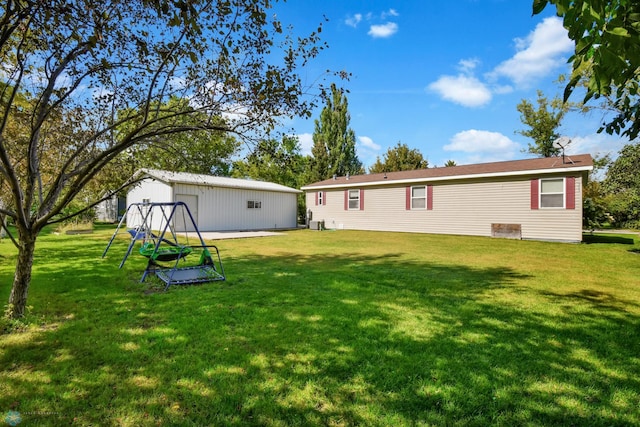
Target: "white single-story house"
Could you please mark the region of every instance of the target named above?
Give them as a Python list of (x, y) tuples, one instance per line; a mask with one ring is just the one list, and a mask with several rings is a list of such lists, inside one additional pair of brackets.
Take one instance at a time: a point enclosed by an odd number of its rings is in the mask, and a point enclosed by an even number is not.
[(560, 157), (542, 158), (364, 175), (336, 177), (302, 187), (306, 194), (306, 203), (314, 222), (323, 221), (326, 228), (467, 235), (573, 242), (582, 241), (582, 190), (594, 162), (589, 154)]
[[(241, 231), (273, 229), (291, 229), (297, 227), (297, 195), (302, 191), (274, 183), (190, 173), (182, 173), (148, 169), (140, 169), (134, 177), (141, 180), (127, 192), (127, 206), (136, 203), (184, 202), (188, 207), (200, 231)], [(180, 230), (182, 218), (174, 218), (176, 230)], [(127, 218), (128, 227), (134, 225), (135, 220)], [(187, 220), (187, 231), (194, 231)], [(153, 227), (158, 228), (156, 223)]]

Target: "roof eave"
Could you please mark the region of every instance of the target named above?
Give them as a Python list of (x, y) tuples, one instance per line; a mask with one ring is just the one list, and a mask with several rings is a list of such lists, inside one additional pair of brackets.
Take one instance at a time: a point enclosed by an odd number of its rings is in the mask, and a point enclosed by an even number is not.
[(154, 173), (154, 171), (149, 169), (143, 168), (144, 169), (140, 169), (134, 173), (134, 177), (138, 176), (142, 176), (145, 177), (140, 179), (149, 178), (151, 178), (155, 180), (159, 181), (165, 184), (169, 185), (173, 183), (172, 180), (163, 178)]
[(235, 185), (228, 185), (217, 183), (200, 182), (200, 183), (187, 180), (183, 180), (178, 178), (164, 178), (152, 172), (154, 170), (142, 169), (135, 173), (137, 174), (141, 174), (145, 176), (156, 180), (168, 185), (178, 184), (189, 185), (199, 185), (211, 187), (227, 188), (260, 191), (287, 193), (291, 193), (298, 194), (304, 192), (300, 190), (291, 188), (285, 186), (281, 189), (271, 188), (254, 188), (249, 186)]
[(306, 186), (301, 187), (301, 190), (305, 191), (317, 189), (345, 188), (358, 187), (387, 185), (406, 184), (443, 181), (461, 180), (504, 177), (515, 176), (523, 176), (541, 174), (549, 174), (571, 172), (588, 172), (593, 170), (593, 165), (588, 166), (557, 168), (540, 169), (486, 173), (478, 174), (457, 175), (434, 177), (426, 177), (391, 180), (380, 180), (368, 182), (352, 183), (344, 182), (333, 184)]

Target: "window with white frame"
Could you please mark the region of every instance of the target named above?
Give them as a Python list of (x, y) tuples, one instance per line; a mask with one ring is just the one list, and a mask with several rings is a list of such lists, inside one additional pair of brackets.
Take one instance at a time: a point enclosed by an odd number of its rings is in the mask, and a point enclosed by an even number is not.
[(247, 208), (250, 209), (261, 209), (261, 201), (260, 201), (251, 200), (247, 201)]
[(564, 178), (555, 178), (551, 179), (540, 179), (540, 208), (564, 208), (565, 196), (565, 183)]
[(426, 209), (426, 186), (415, 186), (411, 188), (411, 209)]
[(318, 192), (318, 205), (324, 205), (323, 200), (324, 202), (324, 193), (325, 192), (322, 191)]
[(349, 190), (348, 195), (348, 204), (349, 210), (356, 210), (360, 209), (360, 190)]

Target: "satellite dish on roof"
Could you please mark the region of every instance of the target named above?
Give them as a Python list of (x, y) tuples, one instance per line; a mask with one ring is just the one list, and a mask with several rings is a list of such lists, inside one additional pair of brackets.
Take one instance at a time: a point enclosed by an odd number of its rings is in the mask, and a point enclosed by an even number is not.
[[(562, 136), (553, 141), (552, 145), (553, 147), (562, 151), (562, 159), (563, 165), (565, 162), (565, 149), (572, 141), (571, 139), (565, 136)], [(573, 162), (570, 158), (569, 160), (570, 160), (572, 164)]]
[(562, 150), (572, 142), (571, 139), (565, 136), (562, 136), (554, 140), (552, 144), (554, 148), (560, 149)]

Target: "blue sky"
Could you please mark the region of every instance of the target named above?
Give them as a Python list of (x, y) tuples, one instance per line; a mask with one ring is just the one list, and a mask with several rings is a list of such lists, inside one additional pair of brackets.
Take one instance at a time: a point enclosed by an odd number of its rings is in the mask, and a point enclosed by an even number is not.
[[(541, 15), (531, 15), (531, 0), (444, 0), (380, 1), (292, 0), (277, 7), (277, 13), (282, 22), (291, 23), (300, 35), (312, 31), (325, 17), (329, 20), (323, 24), (322, 39), (330, 45), (303, 72), (310, 82), (322, 77), (325, 70), (346, 70), (352, 74), (351, 80), (337, 83), (347, 91), (352, 128), (357, 135), (357, 154), (367, 167), (399, 142), (420, 150), (432, 166), (441, 166), (450, 159), (462, 164), (517, 159), (531, 157), (522, 151), (530, 141), (515, 132), (524, 129), (515, 106), (524, 98), (536, 103), (536, 90), (542, 90), (549, 99), (562, 94), (562, 89), (557, 82), (558, 76), (570, 70), (567, 61), (574, 47), (551, 6)], [(595, 133), (602, 120), (600, 112), (588, 117), (572, 112), (565, 119), (559, 132), (573, 140), (566, 153), (614, 154), (625, 144), (624, 139)], [(309, 154), (315, 119), (319, 117), (320, 108), (310, 120), (297, 119), (290, 124), (298, 135), (304, 152)]]

